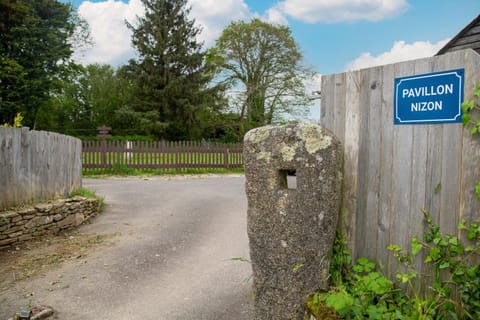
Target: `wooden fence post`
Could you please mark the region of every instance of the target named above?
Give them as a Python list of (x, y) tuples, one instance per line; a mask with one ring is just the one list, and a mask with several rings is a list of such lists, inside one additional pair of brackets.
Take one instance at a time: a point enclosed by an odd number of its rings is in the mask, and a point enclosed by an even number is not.
[(228, 158), (229, 154), (229, 150), (228, 148), (229, 147), (225, 148), (224, 153), (224, 165), (227, 170), (230, 166), (229, 165), (229, 160)]
[(104, 168), (106, 167), (106, 165), (107, 159), (106, 161), (107, 149), (106, 138), (112, 135), (109, 134), (111, 127), (107, 127), (104, 125), (100, 127), (97, 127), (98, 132), (97, 136), (101, 138), (102, 138), (101, 149), (101, 161)]

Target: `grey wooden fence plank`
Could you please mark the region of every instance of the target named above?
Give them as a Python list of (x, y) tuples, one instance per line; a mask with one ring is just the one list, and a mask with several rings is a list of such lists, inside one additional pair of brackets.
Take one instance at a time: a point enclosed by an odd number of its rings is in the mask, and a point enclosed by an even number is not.
[(13, 129), (7, 128), (0, 128), (3, 131), (1, 143), (1, 149), (0, 158), (2, 159), (0, 162), (2, 165), (3, 170), (1, 170), (2, 182), (0, 186), (3, 189), (0, 195), (2, 198), (2, 203), (10, 203), (14, 200), (15, 194), (14, 195), (15, 189), (12, 187), (14, 182), (14, 177), (13, 152), (12, 152), (14, 137)]
[[(358, 154), (358, 169), (357, 173), (358, 177), (358, 183), (360, 186), (364, 186), (368, 184), (369, 148), (368, 133), (369, 129), (370, 99), (369, 90), (366, 89), (359, 92), (359, 128), (359, 150), (363, 150)], [(362, 256), (366, 256), (368, 247), (366, 242), (367, 234), (367, 224), (372, 223), (369, 219), (367, 212), (367, 203), (368, 187), (358, 188), (357, 201), (357, 210), (366, 214), (362, 219), (356, 220), (356, 237), (357, 249), (361, 254)], [(360, 73), (360, 87), (366, 88), (368, 86), (369, 78), (369, 74), (363, 70)], [(361, 243), (358, 239), (362, 239)]]
[(345, 102), (346, 106), (345, 132), (343, 144), (345, 149), (344, 158), (344, 183), (343, 187), (344, 193), (344, 201), (342, 219), (342, 227), (347, 237), (348, 242), (353, 254), (355, 254), (356, 224), (358, 182), (359, 149), (360, 129), (360, 81), (361, 83), (360, 71), (348, 72), (346, 76), (347, 81)]
[[(391, 235), (390, 239), (393, 244), (398, 244), (406, 248), (408, 244), (405, 235), (409, 234), (410, 221), (409, 216), (411, 197), (412, 165), (413, 141), (413, 127), (409, 125), (396, 125), (394, 129), (393, 143), (394, 147), (393, 153), (392, 188), (392, 204)], [(395, 77), (401, 77), (414, 74), (414, 69), (413, 64), (407, 63), (396, 64)]]
[[(459, 219), (464, 219), (470, 222), (476, 220), (480, 220), (480, 205), (477, 200), (477, 196), (475, 192), (475, 184), (480, 181), (480, 141), (479, 137), (473, 137), (468, 134), (467, 130), (464, 130), (462, 138), (462, 165), (463, 171), (461, 183), (461, 193), (462, 195), (460, 205)], [(475, 87), (480, 81), (480, 56), (472, 50), (468, 50), (465, 54), (465, 99), (472, 99), (472, 94)]]
[[(381, 83), (382, 67), (378, 67), (360, 71), (365, 75), (362, 84), (364, 88), (360, 94), (366, 97), (360, 100), (362, 110), (365, 115), (362, 120), (363, 126), (361, 130), (362, 139), (361, 137), (360, 150), (364, 150), (359, 157), (359, 169), (363, 166), (363, 172), (358, 172), (362, 180), (358, 184), (363, 186), (364, 194), (359, 194), (359, 205), (358, 209), (365, 212), (365, 218), (361, 220), (363, 225), (364, 232), (364, 236), (362, 240), (363, 245), (359, 246), (359, 252), (363, 252), (362, 255), (374, 260), (377, 255), (377, 248), (378, 220), (380, 185), (379, 181), (381, 145), (381, 104), (382, 95), (381, 90)], [(360, 239), (357, 236), (357, 243)], [(367, 155), (362, 158), (362, 154)]]
[(333, 115), (334, 119), (334, 127), (333, 129), (336, 133), (338, 138), (342, 141), (344, 140), (345, 130), (345, 123), (344, 118), (345, 120), (346, 104), (345, 106), (346, 100), (345, 94), (346, 86), (346, 73), (335, 74), (335, 85), (334, 89), (335, 97), (335, 103), (336, 107), (335, 107)]
[[(442, 155), (442, 189), (440, 190), (441, 202), (441, 213), (439, 223), (441, 230), (446, 233), (456, 234), (458, 222), (460, 198), (461, 197), (460, 188), (460, 178), (462, 175), (462, 144), (463, 128), (462, 124), (449, 124), (444, 126), (443, 132)], [(464, 54), (461, 52), (456, 52), (445, 56), (442, 60), (441, 70), (446, 70), (458, 68), (464, 66)]]
[[(409, 224), (408, 229), (404, 235), (406, 239), (405, 243), (409, 244), (410, 241), (415, 235), (422, 239), (423, 223), (423, 216), (422, 211), (425, 207), (427, 175), (428, 143), (428, 128), (433, 125), (412, 125), (413, 131), (412, 166), (411, 193), (409, 213)], [(414, 61), (414, 74), (418, 75), (432, 72), (432, 66), (429, 59), (422, 59)], [(414, 261), (416, 270), (421, 274), (423, 270), (423, 259), (419, 258)], [(407, 246), (406, 249), (410, 250), (410, 246)]]
[(383, 261), (385, 272), (390, 273), (389, 267), (392, 256), (386, 250), (387, 246), (392, 243), (390, 237), (392, 214), (392, 187), (393, 181), (392, 177), (393, 163), (393, 143), (385, 143), (393, 140), (393, 108), (390, 102), (394, 100), (394, 85), (393, 81), (395, 73), (395, 69), (394, 65), (387, 65), (382, 68), (382, 105), (381, 116), (379, 119), (381, 126), (380, 132), (381, 138), (380, 149), (381, 147), (380, 180), (380, 186), (378, 223), (377, 246), (378, 246), (377, 255), (378, 260)]
[[(321, 105), (332, 106), (336, 105), (335, 98), (335, 75), (331, 75), (322, 77), (322, 98)], [(321, 108), (322, 119), (325, 119), (324, 123), (326, 128), (334, 132), (335, 132), (335, 128), (334, 113), (335, 108), (328, 107), (326, 108)]]

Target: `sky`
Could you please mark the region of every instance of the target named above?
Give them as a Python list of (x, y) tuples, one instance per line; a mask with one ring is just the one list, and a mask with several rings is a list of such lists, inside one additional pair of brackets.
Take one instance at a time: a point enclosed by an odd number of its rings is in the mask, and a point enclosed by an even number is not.
[[(241, 20), (247, 21), (255, 17), (271, 23), (288, 25), (304, 56), (304, 63), (312, 68), (321, 75), (336, 73), (424, 57), (432, 56), (463, 28), (480, 14), (480, 0), (187, 0), (191, 9), (191, 16), (202, 29), (199, 40), (203, 41), (205, 48), (211, 47), (224, 28), (231, 22)], [(82, 17), (89, 23), (93, 44), (90, 48), (79, 50), (75, 53), (76, 60), (84, 64), (96, 63), (120, 66), (136, 55), (130, 44), (130, 32), (125, 26), (124, 20), (134, 23), (137, 16), (142, 15), (142, 5), (140, 0), (60, 0), (64, 2), (72, 2)], [(319, 76), (309, 85), (313, 88), (320, 87)]]

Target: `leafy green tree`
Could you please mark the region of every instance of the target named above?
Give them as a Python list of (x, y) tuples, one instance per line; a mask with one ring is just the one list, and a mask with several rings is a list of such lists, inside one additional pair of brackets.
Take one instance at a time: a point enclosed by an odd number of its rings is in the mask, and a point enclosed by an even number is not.
[(70, 59), (72, 52), (70, 38), (75, 32), (75, 28), (78, 21), (75, 17), (71, 4), (62, 3), (56, 0), (37, 0), (33, 1), (21, 0), (0, 0), (0, 79), (0, 121), (10, 122), (19, 111), (25, 116), (24, 125), (36, 128), (36, 120), (40, 107), (50, 111), (49, 105), (52, 92), (58, 87), (60, 75), (69, 70)]
[(21, 104), (22, 92), (25, 92), (25, 77), (26, 73), (23, 68), (8, 52), (14, 49), (19, 44), (14, 37), (14, 31), (22, 25), (25, 21), (28, 8), (22, 3), (10, 0), (0, 0), (0, 92), (0, 123), (12, 123), (16, 113), (20, 111), (17, 106)]
[(140, 18), (136, 24), (127, 24), (133, 33), (132, 42), (138, 53), (138, 60), (131, 60), (129, 65), (130, 73), (135, 79), (135, 89), (132, 103), (133, 111), (148, 114), (152, 122), (151, 127), (155, 128), (155, 134), (171, 140), (198, 138), (201, 133), (199, 126), (199, 114), (209, 108), (215, 108), (219, 94), (218, 87), (210, 86), (210, 81), (213, 75), (205, 64), (205, 53), (202, 49), (202, 44), (197, 41), (197, 37), (200, 31), (188, 17), (190, 9), (187, 5), (187, 0), (142, 0), (145, 10), (145, 16)]
[(55, 96), (53, 105), (54, 113), (58, 118), (52, 122), (60, 124), (54, 130), (73, 135), (95, 135), (99, 126), (105, 125), (113, 127), (118, 131), (135, 129), (136, 121), (133, 122), (124, 120), (124, 112), (128, 105), (131, 94), (131, 84), (124, 78), (119, 70), (114, 70), (110, 65), (104, 65), (92, 64), (85, 67), (80, 67), (79, 72), (71, 72), (68, 77), (64, 79), (60, 93)]
[(238, 108), (240, 129), (244, 132), (254, 127), (270, 124), (280, 120), (287, 114), (304, 113), (311, 102), (305, 90), (305, 80), (313, 76), (313, 72), (301, 64), (302, 56), (298, 45), (293, 38), (289, 27), (270, 24), (254, 18), (251, 22), (233, 22), (223, 31), (215, 46), (209, 51), (208, 60), (218, 71), (218, 78), (240, 94), (233, 100)]

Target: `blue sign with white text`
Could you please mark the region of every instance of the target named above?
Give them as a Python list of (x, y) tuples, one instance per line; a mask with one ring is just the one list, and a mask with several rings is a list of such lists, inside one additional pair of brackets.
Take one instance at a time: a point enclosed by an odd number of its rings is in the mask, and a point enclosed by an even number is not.
[(458, 69), (446, 71), (419, 75), (397, 78), (395, 78), (394, 101), (394, 125), (407, 124), (422, 124), (445, 123), (453, 123), (462, 122), (462, 111), (461, 107), (464, 97), (464, 69)]

